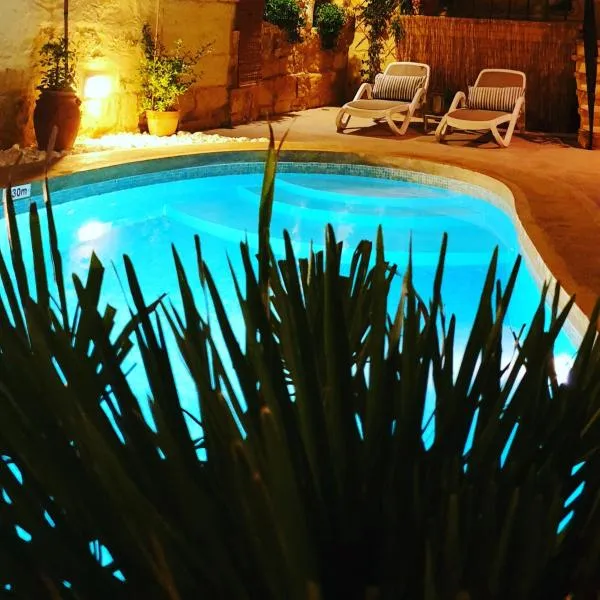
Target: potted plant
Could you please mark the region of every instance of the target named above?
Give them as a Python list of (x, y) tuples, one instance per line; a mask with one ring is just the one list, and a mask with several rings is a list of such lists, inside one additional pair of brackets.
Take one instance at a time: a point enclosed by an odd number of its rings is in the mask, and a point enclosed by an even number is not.
[(53, 36), (40, 48), (40, 59), (39, 63), (42, 69), (41, 83), (38, 87), (40, 94), (36, 102), (33, 116), (34, 126), (38, 148), (46, 150), (53, 127), (56, 126), (58, 130), (54, 149), (59, 151), (72, 148), (78, 132), (81, 120), (81, 102), (75, 91), (75, 53), (70, 49), (67, 35), (58, 38)]
[(157, 36), (153, 37), (149, 25), (145, 24), (142, 30), (142, 39), (143, 55), (140, 69), (142, 97), (142, 109), (145, 111), (150, 134), (160, 136), (167, 136), (175, 133), (178, 126), (180, 115), (178, 108), (178, 98), (186, 92), (197, 79), (193, 69), (201, 57), (210, 51), (211, 44), (206, 44), (194, 53), (184, 50), (182, 40), (177, 40), (173, 52), (168, 52)]
[(69, 0), (63, 0), (63, 37), (55, 38), (53, 34), (40, 50), (40, 65), (42, 69), (42, 75), (41, 82), (38, 88), (40, 92), (33, 115), (34, 125), (38, 148), (46, 150), (53, 128), (57, 127), (57, 135), (53, 149), (60, 151), (71, 148), (77, 136), (81, 120), (80, 100), (77, 96), (75, 90), (75, 53), (70, 49), (68, 20), (69, 14)]

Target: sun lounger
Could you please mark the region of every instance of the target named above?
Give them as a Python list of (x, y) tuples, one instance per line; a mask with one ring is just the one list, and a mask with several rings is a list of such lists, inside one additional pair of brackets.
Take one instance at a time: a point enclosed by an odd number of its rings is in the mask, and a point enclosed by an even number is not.
[[(483, 69), (479, 75), (474, 86), (470, 87), (468, 97), (461, 91), (457, 92), (447, 114), (443, 117), (438, 126), (435, 134), (438, 141), (442, 141), (450, 128), (465, 130), (486, 131), (491, 131), (497, 143), (502, 147), (508, 147), (518, 120), (521, 113), (525, 114), (526, 75), (520, 71), (500, 69)], [(507, 125), (506, 132), (503, 136), (497, 128), (502, 125)]]
[[(356, 117), (380, 120), (385, 120), (394, 133), (398, 135), (404, 134), (416, 112), (424, 105), (429, 84), (430, 67), (424, 63), (404, 62), (393, 62), (388, 65), (383, 74), (378, 74), (373, 85), (364, 82), (360, 87), (353, 100), (345, 104), (338, 113), (336, 120), (337, 131), (341, 132), (347, 127), (351, 117)], [(402, 126), (398, 127), (394, 118), (403, 118)]]

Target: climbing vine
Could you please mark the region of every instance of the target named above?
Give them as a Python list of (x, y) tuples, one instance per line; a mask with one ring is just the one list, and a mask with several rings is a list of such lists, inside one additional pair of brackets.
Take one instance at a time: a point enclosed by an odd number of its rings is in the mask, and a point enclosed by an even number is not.
[(364, 25), (366, 39), (368, 44), (367, 59), (363, 61), (364, 65), (361, 72), (365, 79), (372, 81), (377, 73), (381, 72), (381, 61), (386, 41), (391, 32), (397, 44), (404, 34), (398, 17), (402, 14), (420, 14), (421, 0), (365, 0), (360, 13), (360, 17)]

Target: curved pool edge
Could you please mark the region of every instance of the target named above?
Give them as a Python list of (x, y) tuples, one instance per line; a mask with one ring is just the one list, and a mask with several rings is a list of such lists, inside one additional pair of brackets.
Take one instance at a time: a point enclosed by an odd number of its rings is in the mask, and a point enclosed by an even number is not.
[[(580, 286), (569, 275), (566, 266), (557, 274), (550, 269), (548, 262), (559, 263), (563, 261), (545, 240), (529, 211), (529, 200), (519, 185), (507, 178), (502, 179), (477, 170), (419, 158), (399, 157), (384, 158), (375, 157), (376, 164), (417, 171), (457, 180), (486, 189), (498, 198), (499, 203), (492, 202), (493, 195), (482, 198), (495, 205), (506, 213), (511, 219), (516, 230), (523, 257), (539, 288), (546, 282), (550, 283), (549, 298), (553, 294), (555, 285), (560, 282), (559, 308), (563, 309), (573, 295), (579, 296)], [(572, 308), (565, 326), (568, 336), (579, 341), (588, 327), (593, 305), (586, 311), (576, 302)], [(593, 295), (592, 290), (585, 289), (586, 294)]]
[[(490, 202), (508, 214), (514, 225), (524, 261), (540, 289), (544, 283), (550, 283), (548, 297), (552, 298), (555, 284), (560, 284), (559, 301), (559, 308), (563, 309), (579, 286), (571, 281), (569, 288), (574, 291), (568, 292), (563, 282), (571, 279), (566, 270), (557, 276), (548, 265), (550, 261), (559, 262), (560, 258), (538, 233), (537, 226), (530, 216), (527, 197), (518, 185), (508, 180), (503, 180), (478, 171), (432, 161), (412, 160), (413, 166), (416, 170), (466, 182), (483, 188), (493, 193), (500, 201), (497, 205), (492, 201), (492, 197), (483, 197), (485, 201)], [(590, 316), (576, 302), (571, 309), (565, 326), (567, 333), (571, 338), (580, 339), (588, 328)], [(534, 244), (533, 237), (539, 238)]]
[[(560, 307), (564, 306), (572, 294), (576, 294), (578, 299), (585, 298), (587, 302), (574, 304), (567, 326), (569, 337), (580, 338), (588, 326), (595, 296), (592, 290), (577, 282), (569, 275), (567, 266), (546, 240), (546, 236), (532, 217), (527, 196), (518, 184), (506, 177), (485, 173), (480, 167), (474, 168), (403, 155), (388, 156), (370, 153), (348, 152), (295, 142), (288, 142), (280, 157), (280, 161), (345, 163), (373, 167), (386, 167), (447, 178), (483, 188), (498, 197), (497, 205), (489, 194), (484, 198), (511, 216), (525, 260), (539, 287), (544, 282), (561, 282)], [(181, 147), (155, 151), (151, 153), (126, 151), (81, 155), (85, 160), (72, 160), (50, 169), (51, 190), (59, 190), (111, 180), (116, 178), (194, 166), (227, 163), (264, 161), (266, 144), (253, 142), (196, 147)], [(560, 265), (553, 272), (547, 264)], [(41, 185), (38, 176), (33, 188)], [(97, 166), (100, 156), (105, 166)]]

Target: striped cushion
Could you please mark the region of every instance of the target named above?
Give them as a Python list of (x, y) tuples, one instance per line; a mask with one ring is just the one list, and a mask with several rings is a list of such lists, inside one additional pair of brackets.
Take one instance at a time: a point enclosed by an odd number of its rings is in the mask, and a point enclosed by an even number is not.
[(515, 106), (517, 99), (524, 94), (523, 88), (515, 87), (475, 87), (469, 86), (468, 101), (468, 106), (472, 109), (491, 110), (508, 112), (512, 112)]
[(411, 101), (418, 89), (424, 85), (425, 81), (425, 76), (400, 76), (376, 74), (373, 90), (373, 98), (378, 99), (392, 100)]

